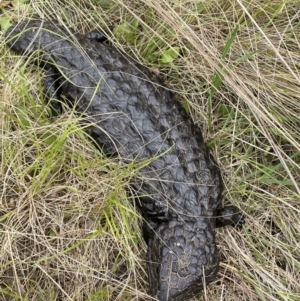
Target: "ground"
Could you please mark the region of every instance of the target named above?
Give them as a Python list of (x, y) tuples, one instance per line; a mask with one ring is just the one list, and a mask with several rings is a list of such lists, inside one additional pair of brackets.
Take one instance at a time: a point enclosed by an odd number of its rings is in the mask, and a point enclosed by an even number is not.
[(299, 1), (247, 1), (130, 0), (28, 1), (0, 1), (1, 48), (0, 75), (1, 79), (0, 92), (1, 155), (0, 170), (0, 300), (153, 300), (147, 295), (148, 287), (145, 259), (147, 246), (143, 240), (141, 226), (143, 221), (134, 199), (134, 192), (130, 193), (130, 180), (136, 173), (135, 166), (125, 166), (115, 158), (108, 158), (92, 144), (74, 112), (66, 111), (60, 118), (49, 118), (49, 111), (43, 100), (42, 89), (43, 70), (32, 65), (30, 59), (15, 54), (6, 47), (4, 32), (13, 23), (32, 18), (47, 18), (82, 33), (101, 28), (114, 45), (154, 71), (172, 89), (202, 131), (207, 143), (221, 170), (225, 188), (223, 203), (237, 205), (246, 216), (246, 225), (240, 230), (229, 227), (216, 231), (221, 260), (219, 275), (196, 300), (249, 300), (300, 300), (300, 259), (299, 255), (300, 211), (299, 183), (300, 145), (299, 132), (300, 40)]

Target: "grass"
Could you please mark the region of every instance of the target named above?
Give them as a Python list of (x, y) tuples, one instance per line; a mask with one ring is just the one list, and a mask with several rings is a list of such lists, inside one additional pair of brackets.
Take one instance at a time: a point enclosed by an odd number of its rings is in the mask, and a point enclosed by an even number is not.
[[(245, 226), (240, 232), (228, 227), (217, 231), (217, 240), (222, 260), (218, 277), (197, 300), (282, 300), (293, 301), (300, 300), (299, 214), (300, 114), (299, 98), (300, 24), (298, 16), (299, 1), (227, 1), (149, 0), (131, 1), (84, 0), (62, 4), (58, 1), (11, 1), (12, 5), (2, 6), (0, 21), (3, 30), (12, 23), (28, 18), (49, 16), (60, 23), (82, 32), (101, 27), (116, 46), (163, 76), (169, 87), (175, 91), (185, 107), (202, 130), (208, 144), (221, 169), (225, 185), (223, 202), (238, 205), (248, 218)], [(148, 285), (145, 267), (146, 246), (143, 240), (141, 230), (142, 219), (129, 192), (129, 181), (139, 167), (125, 166), (115, 158), (108, 158), (91, 144), (76, 114), (67, 110), (60, 118), (51, 119), (42, 95), (42, 71), (31, 65), (29, 61), (9, 51), (2, 36), (0, 53), (1, 97), (0, 226), (0, 300), (152, 300), (147, 294)]]

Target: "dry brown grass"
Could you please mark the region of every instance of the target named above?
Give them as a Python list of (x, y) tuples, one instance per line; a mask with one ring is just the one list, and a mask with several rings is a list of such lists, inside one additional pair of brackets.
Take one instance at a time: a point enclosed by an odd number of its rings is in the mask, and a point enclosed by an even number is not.
[[(178, 92), (180, 99), (187, 103), (194, 120), (201, 128), (221, 168), (226, 188), (224, 194), (226, 202), (238, 205), (247, 217), (246, 226), (240, 231), (228, 228), (218, 230), (217, 239), (222, 260), (218, 279), (203, 292), (203, 300), (294, 300), (300, 300), (300, 263), (299, 248), (300, 218), (299, 177), (300, 149), (299, 128), (300, 104), (299, 83), (300, 45), (299, 1), (253, 1), (248, 4), (244, 1), (132, 0), (61, 2), (57, 1), (31, 1), (30, 5), (13, 1), (14, 7), (5, 9), (0, 21), (4, 24), (8, 20), (16, 22), (33, 16), (50, 18), (82, 32), (101, 27), (117, 46), (153, 69), (159, 68), (171, 88)], [(1, 105), (0, 218), (0, 300), (152, 300), (146, 294), (148, 287), (145, 265), (146, 247), (141, 234), (141, 219), (127, 190), (132, 168), (123, 168), (119, 161), (108, 159), (92, 146), (74, 116), (66, 114), (54, 121), (47, 118), (46, 110), (36, 99), (40, 99), (40, 77), (34, 68), (22, 65), (26, 59), (13, 58), (1, 39)], [(162, 64), (161, 59), (171, 46), (179, 47), (183, 55), (168, 64)], [(129, 33), (123, 38), (111, 29), (116, 28), (124, 34), (124, 27)], [(130, 28), (134, 20), (138, 21), (138, 29)]]

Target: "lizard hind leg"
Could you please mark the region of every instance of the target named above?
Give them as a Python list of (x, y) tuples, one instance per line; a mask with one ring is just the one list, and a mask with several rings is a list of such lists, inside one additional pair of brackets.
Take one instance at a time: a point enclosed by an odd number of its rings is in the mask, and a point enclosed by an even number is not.
[(245, 218), (244, 216), (236, 206), (230, 205), (231, 206), (226, 206), (223, 208), (217, 210), (216, 225), (216, 227), (222, 227), (227, 225), (231, 225), (235, 227), (240, 228), (245, 222)]
[(43, 91), (46, 102), (50, 107), (53, 116), (57, 116), (61, 114), (62, 113), (61, 96), (60, 79), (59, 74), (53, 69), (51, 68), (47, 70), (46, 75), (44, 79), (44, 86)]

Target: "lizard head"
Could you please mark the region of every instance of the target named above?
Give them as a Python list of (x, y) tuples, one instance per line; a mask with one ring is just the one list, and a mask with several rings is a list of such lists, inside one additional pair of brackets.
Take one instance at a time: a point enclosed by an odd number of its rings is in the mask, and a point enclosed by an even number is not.
[(214, 240), (214, 223), (211, 221), (184, 221), (172, 220), (170, 221), (161, 223), (148, 241), (148, 271), (151, 295), (162, 301), (184, 301), (200, 292), (206, 284), (214, 280), (218, 269), (219, 260), (216, 246)]
[[(52, 39), (56, 35), (62, 37), (64, 37), (68, 34), (61, 29), (48, 21), (36, 20), (29, 20), (27, 21), (21, 22), (14, 26), (9, 27), (5, 34), (7, 41), (7, 45), (15, 51), (19, 53), (25, 53), (28, 55), (32, 54), (36, 50), (41, 48), (41, 39), (44, 39), (43, 48), (45, 48), (45, 44), (51, 49), (57, 47), (57, 39)], [(46, 49), (40, 49), (43, 50), (48, 50)]]
[(7, 39), (7, 43), (9, 47), (10, 47), (14, 50), (19, 53), (23, 53), (32, 54), (33, 50), (37, 48), (36, 43), (37, 38), (41, 29), (42, 23), (41, 21), (29, 20), (31, 21), (26, 21), (19, 23), (15, 26), (12, 26), (7, 30), (5, 35)]

